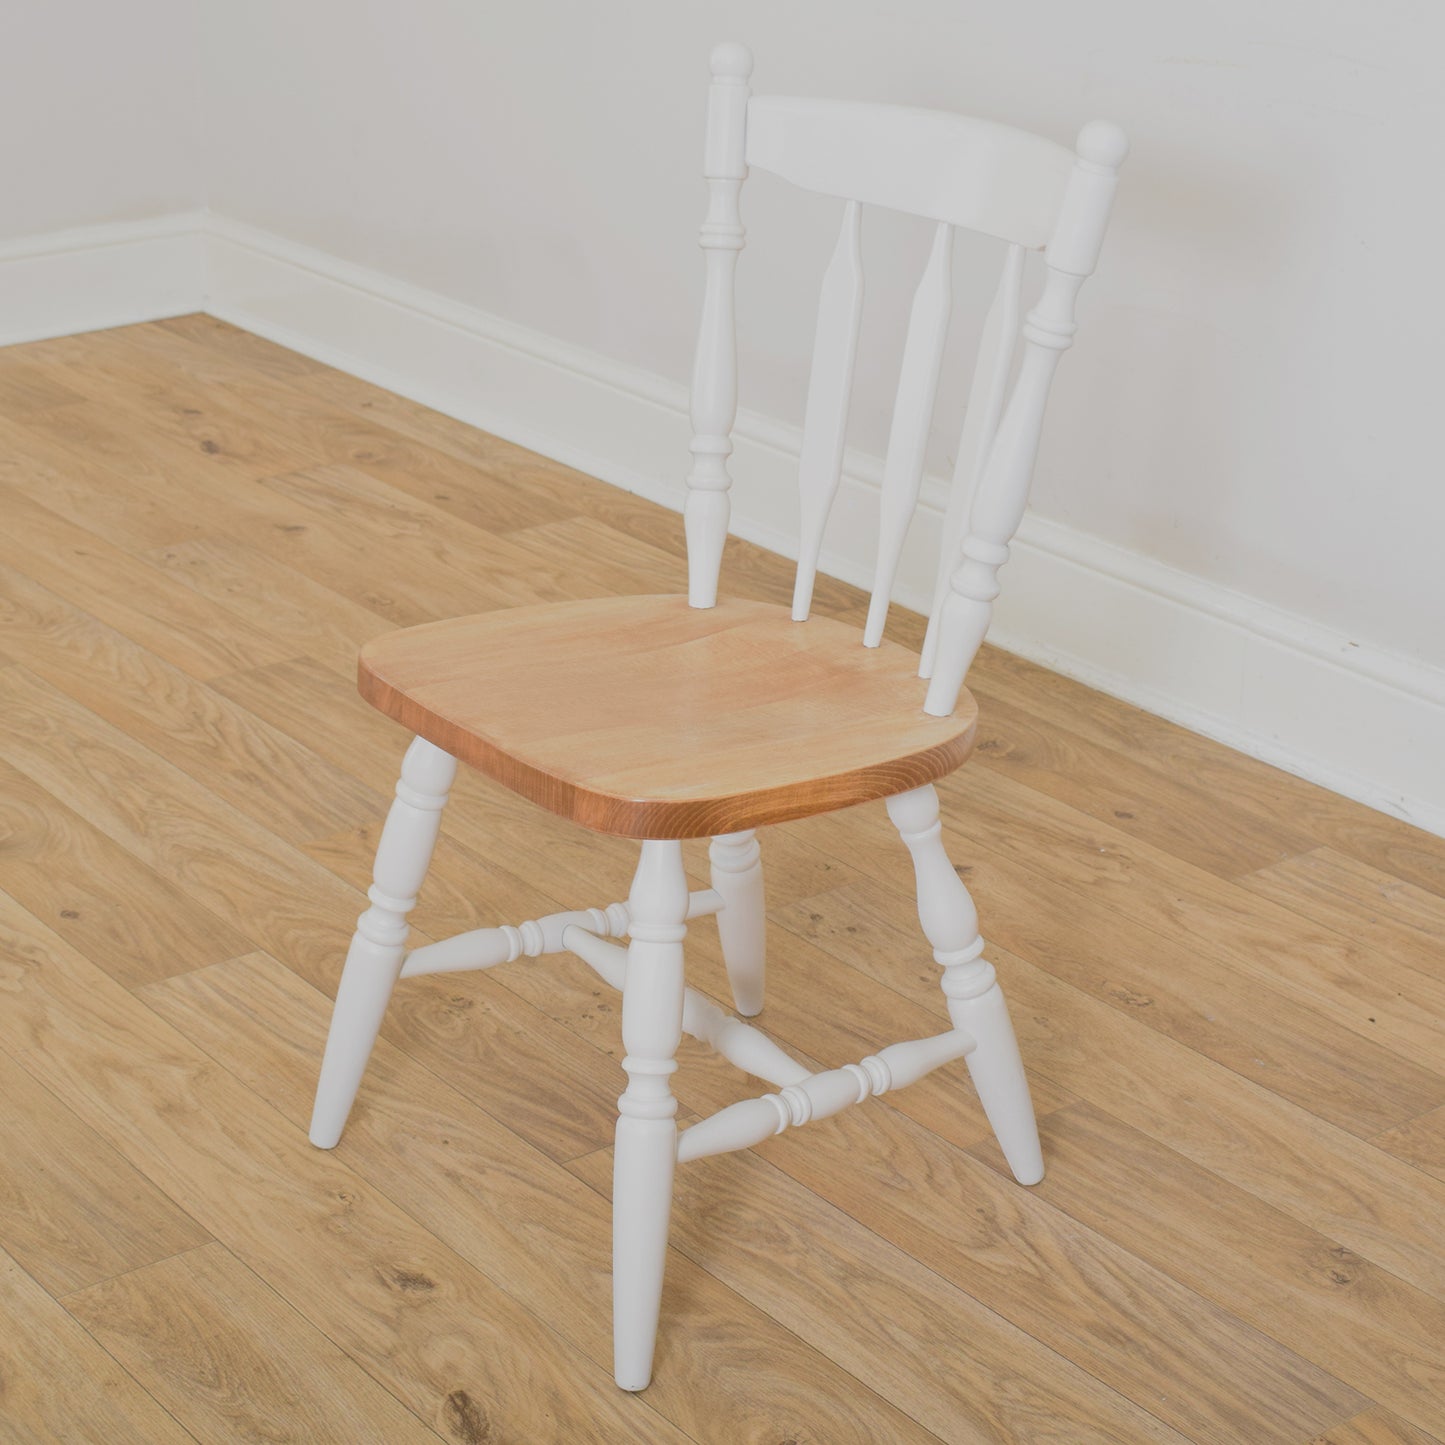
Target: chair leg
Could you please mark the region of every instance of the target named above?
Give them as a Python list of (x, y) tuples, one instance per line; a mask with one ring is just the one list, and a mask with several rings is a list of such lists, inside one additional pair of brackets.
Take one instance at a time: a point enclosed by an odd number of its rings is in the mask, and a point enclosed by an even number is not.
[(345, 1125), (403, 961), (409, 929), (407, 919), (430, 864), (441, 816), (458, 765), (452, 756), (418, 736), (408, 748), (375, 858), (369, 908), (360, 915), (347, 955), (331, 1021), (310, 1125), (310, 1142), (321, 1148), (335, 1147)]
[(920, 923), (943, 973), (942, 984), (952, 1023), (976, 1039), (976, 1048), (967, 1056), (969, 1070), (986, 1114), (1015, 1178), (1024, 1185), (1038, 1184), (1044, 1172), (1036, 1121), (1024, 1070), (1003, 994), (992, 966), (981, 957), (984, 948), (973, 901), (948, 858), (942, 842), (937, 791), (930, 785), (888, 799), (888, 812), (913, 857)]
[(678, 842), (645, 841), (629, 898), (631, 922), (622, 1008), (622, 1031), (628, 1084), (620, 1099), (614, 1165), (613, 1228), (614, 1359), (616, 1384), (627, 1390), (642, 1390), (650, 1381), (661, 1299), (677, 1144), (676, 1103), (669, 1085), (681, 1032), (684, 986), (683, 944), (689, 890)]
[(764, 999), (766, 923), (761, 851), (753, 830), (713, 837), (709, 851), (711, 887), (721, 895), (725, 906), (717, 916), (721, 946), (734, 1001), (740, 1014), (749, 1018), (761, 1013)]

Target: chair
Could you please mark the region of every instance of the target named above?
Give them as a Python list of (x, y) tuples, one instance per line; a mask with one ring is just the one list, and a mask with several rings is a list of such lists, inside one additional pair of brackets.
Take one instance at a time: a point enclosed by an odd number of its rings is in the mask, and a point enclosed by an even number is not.
[[(675, 1164), (738, 1149), (914, 1081), (962, 1056), (1015, 1178), (1032, 1185), (1044, 1172), (1029, 1091), (1003, 997), (979, 934), (974, 905), (943, 849), (935, 781), (967, 760), (975, 736), (976, 706), (961, 684), (989, 623), (997, 576), (1023, 512), (1052, 372), (1073, 337), (1075, 296), (1096, 262), (1126, 141), (1111, 123), (1086, 125), (1074, 151), (999, 124), (936, 111), (749, 95), (750, 53), (727, 43), (712, 51), (706, 138), (705, 296), (692, 392), (693, 456), (685, 514), (690, 593), (528, 607), (408, 628), (370, 643), (360, 655), (361, 695), (413, 733), (379, 846), (369, 898), (347, 956), (322, 1063), (310, 1139), (324, 1149), (337, 1144), (396, 980), (570, 950), (621, 992), (626, 1081), (615, 1135), (614, 1334), (616, 1383), (640, 1391), (651, 1379)], [(734, 1002), (745, 1018), (763, 1008), (765, 924), (758, 827), (882, 798), (914, 862), (920, 923), (939, 967), (951, 1027), (931, 1038), (891, 1044), (859, 1062), (812, 1074), (758, 1030), (684, 985), (684, 939), (692, 919), (715, 914)], [(738, 194), (750, 165), (844, 201), (841, 235), (823, 279), (800, 463), (801, 552), (792, 609), (716, 596), (729, 513), (727, 460), (735, 411), (734, 268), (743, 240)], [(425, 877), (458, 759), (585, 828), (640, 841), (640, 858), (627, 901), (464, 934), (407, 952), (408, 916)], [(913, 300), (882, 484), (876, 574), (865, 630), (808, 616), (825, 523), (838, 484), (862, 296), (859, 207), (869, 202), (936, 222), (932, 249)], [(950, 250), (955, 226), (1007, 242), (1001, 280), (985, 324), (940, 549), (937, 586), (922, 658), (882, 637), (890, 591), (919, 487), (951, 301)], [(669, 1078), (683, 1031), (775, 1087), (678, 1132)], [(710, 837), (710, 888), (689, 889), (679, 840)], [(1020, 325), (1023, 253), (1041, 248), (1045, 264), (1041, 294)]]

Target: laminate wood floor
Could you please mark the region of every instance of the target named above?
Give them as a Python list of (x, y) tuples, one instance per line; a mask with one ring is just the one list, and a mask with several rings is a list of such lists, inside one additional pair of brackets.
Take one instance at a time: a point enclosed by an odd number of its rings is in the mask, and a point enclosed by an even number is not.
[[(1013, 657), (987, 650), (970, 680), (983, 708), (977, 757), (943, 786), (947, 840), (978, 900), (1035, 1085), (1050, 1174), (1032, 1191), (1007, 1179), (960, 1064), (850, 1114), (681, 1171), (655, 1385), (635, 1398), (610, 1383), (608, 1147), (620, 1075), (617, 1006), (579, 962), (555, 958), (402, 985), (347, 1136), (334, 1154), (312, 1150), (303, 1133), (329, 1005), (405, 737), (354, 694), (356, 647), (389, 627), (516, 604), (684, 587), (677, 516), (252, 336), (200, 316), (5, 349), (0, 363), (0, 1439), (17, 1441), (586, 1442), (1200, 1442), (1204, 1445), (1421, 1445), (1445, 1433), (1445, 843)], [(936, 971), (915, 926), (909, 862), (878, 804), (767, 832), (772, 961), (763, 1025), (797, 1054), (831, 1065), (942, 1026)], [(582, 832), (470, 774), (460, 779), (417, 925), (425, 937), (625, 896), (634, 848)], [(689, 1045), (676, 1084), (689, 1116), (756, 1090)], [(790, 569), (776, 556), (733, 542), (725, 575), (737, 594), (786, 601)], [(694, 982), (724, 992), (713, 927), (700, 922), (689, 941)], [(824, 580), (820, 609), (859, 622), (862, 595)], [(920, 621), (895, 609), (893, 636), (916, 647)]]

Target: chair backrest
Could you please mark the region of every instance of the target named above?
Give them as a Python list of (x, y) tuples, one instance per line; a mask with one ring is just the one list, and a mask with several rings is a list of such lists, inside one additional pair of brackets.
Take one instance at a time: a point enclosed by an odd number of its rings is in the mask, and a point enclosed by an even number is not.
[[(952, 302), (951, 260), (953, 228), (982, 232), (1008, 243), (1000, 282), (983, 328), (940, 546), (938, 576), (919, 675), (931, 679), (923, 707), (937, 716), (950, 713), (988, 625), (1002, 564), (1025, 507), (1050, 384), (1059, 355), (1072, 344), (1076, 294), (1096, 265), (1126, 140), (1117, 126), (1099, 120), (1083, 127), (1073, 151), (1014, 128), (950, 113), (898, 106), (750, 95), (751, 54), (740, 44), (722, 44), (712, 51), (704, 172), (710, 200), (700, 236), (708, 271), (692, 388), (693, 458), (685, 513), (691, 605), (714, 606), (729, 515), (727, 460), (738, 395), (733, 271), (745, 238), (738, 203), (749, 165), (845, 201), (841, 233), (823, 280), (805, 415), (799, 475), (802, 533), (792, 616), (807, 619), (825, 529), (841, 470), (864, 286), (860, 250), (860, 208), (871, 203), (935, 221), (932, 249), (913, 298), (884, 467), (875, 576), (863, 644), (878, 646), (911, 514), (917, 504)], [(1046, 280), (1034, 305), (1020, 322), (1024, 251), (1043, 250)], [(1024, 347), (1015, 375), (1016, 341)]]

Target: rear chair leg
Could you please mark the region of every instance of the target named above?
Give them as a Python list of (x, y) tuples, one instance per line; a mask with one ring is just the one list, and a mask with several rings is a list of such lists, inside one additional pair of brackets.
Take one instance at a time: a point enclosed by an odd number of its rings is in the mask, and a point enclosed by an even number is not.
[(429, 867), (445, 803), (458, 765), (452, 756), (418, 736), (408, 748), (377, 851), (369, 897), (371, 906), (361, 915), (348, 952), (332, 1016), (310, 1127), (310, 1142), (324, 1149), (336, 1146), (345, 1125), (402, 964), (409, 930), (407, 918)]
[(681, 1036), (684, 995), (683, 943), (689, 894), (679, 842), (645, 841), (629, 898), (631, 919), (622, 1008), (622, 1032), (628, 1083), (619, 1103), (614, 1164), (613, 1229), (614, 1358), (616, 1383), (625, 1390), (642, 1390), (650, 1381), (662, 1290), (677, 1143), (676, 1106), (669, 1082)]
[(740, 1014), (749, 1018), (761, 1013), (764, 999), (766, 924), (763, 877), (760, 848), (753, 830), (716, 836), (710, 843), (711, 886), (722, 898), (725, 906), (717, 915), (721, 946), (734, 1001)]
[(954, 1026), (972, 1035), (978, 1045), (967, 1057), (967, 1064), (984, 1109), (1013, 1174), (1022, 1185), (1038, 1184), (1044, 1172), (1036, 1121), (1025, 1074), (1006, 1005), (992, 966), (981, 957), (984, 948), (973, 901), (949, 860), (942, 843), (937, 791), (930, 785), (887, 799), (888, 813), (910, 851), (914, 863), (920, 923), (943, 971), (942, 986)]

